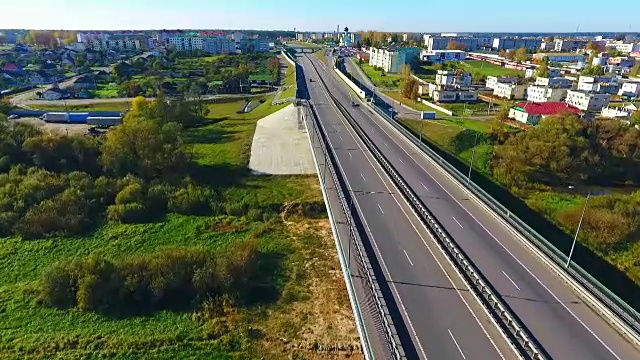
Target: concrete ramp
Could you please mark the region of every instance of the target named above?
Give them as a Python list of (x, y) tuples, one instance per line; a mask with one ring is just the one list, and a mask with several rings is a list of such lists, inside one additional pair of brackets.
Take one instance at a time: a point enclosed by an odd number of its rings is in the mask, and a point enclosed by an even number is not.
[(297, 174), (312, 174), (316, 172), (306, 130), (299, 117), (297, 108), (292, 104), (258, 121), (252, 144), (249, 166), (253, 173), (262, 174), (286, 175)]

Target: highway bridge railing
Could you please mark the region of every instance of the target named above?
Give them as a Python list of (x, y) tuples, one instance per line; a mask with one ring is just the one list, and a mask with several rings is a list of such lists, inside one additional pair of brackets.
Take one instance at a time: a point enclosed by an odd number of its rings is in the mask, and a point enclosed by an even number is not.
[(541, 259), (546, 260), (547, 265), (588, 302), (593, 309), (602, 315), (606, 320), (637, 345), (640, 345), (640, 313), (610, 290), (583, 268), (573, 261), (567, 268), (568, 256), (551, 243), (484, 190), (430, 147), (420, 140), (417, 135), (405, 127), (395, 118), (395, 114), (390, 112), (382, 99), (373, 99), (371, 106), (380, 116), (388, 122), (411, 142), (441, 166), (446, 172), (452, 176), (465, 188), (478, 198), (483, 205), (487, 206), (505, 222), (525, 238), (525, 244), (540, 255)]
[[(365, 145), (410, 204), (414, 210), (429, 229), (437, 243), (452, 261), (457, 270), (467, 284), (471, 292), (491, 317), (521, 358), (540, 359), (547, 359), (548, 356), (528, 330), (470, 260), (467, 256), (436, 219), (398, 172), (390, 163), (349, 112), (333, 95), (329, 93), (331, 99)], [(322, 84), (326, 87), (323, 79), (321, 79)]]
[(326, 194), (327, 176), (327, 170), (338, 192), (342, 214), (344, 215), (349, 229), (349, 236), (348, 243), (353, 245), (353, 249), (363, 274), (367, 286), (370, 291), (385, 332), (385, 336), (393, 359), (400, 360), (407, 359), (391, 316), (374, 271), (370, 262), (362, 246), (362, 242), (352, 214), (351, 207), (348, 202), (349, 192), (344, 179), (345, 175), (334, 165), (326, 166), (326, 164), (337, 164), (337, 155), (334, 149), (329, 145), (327, 132), (319, 121), (312, 104), (307, 102), (303, 112), (305, 126), (307, 126), (307, 119), (311, 122), (312, 132), (307, 129), (311, 141), (314, 134), (318, 137), (325, 164), (324, 171), (321, 171), (316, 161), (316, 166), (322, 185), (322, 190), (336, 242), (339, 257), (349, 295), (351, 301), (357, 328), (361, 338), (365, 360), (376, 359), (374, 350), (365, 327), (363, 314), (351, 276), (350, 257), (351, 250), (348, 251), (349, 257), (345, 259), (345, 252), (332, 216), (337, 209), (332, 209)]

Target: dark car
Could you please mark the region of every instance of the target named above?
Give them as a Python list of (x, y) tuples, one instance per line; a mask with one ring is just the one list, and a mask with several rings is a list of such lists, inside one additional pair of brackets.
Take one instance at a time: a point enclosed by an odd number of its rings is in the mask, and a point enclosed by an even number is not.
[(314, 81), (311, 77), (309, 80), (310, 82), (314, 82)]
[(352, 108), (353, 107), (359, 107), (359, 104), (353, 101), (351, 103)]

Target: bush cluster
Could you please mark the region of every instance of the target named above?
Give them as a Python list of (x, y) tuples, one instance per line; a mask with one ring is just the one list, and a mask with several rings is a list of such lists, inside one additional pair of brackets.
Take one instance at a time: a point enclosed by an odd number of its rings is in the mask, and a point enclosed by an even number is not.
[(232, 248), (228, 251), (216, 253), (200, 248), (175, 248), (124, 261), (115, 262), (98, 255), (93, 255), (77, 260), (58, 263), (44, 273), (39, 286), (39, 302), (49, 306), (63, 309), (69, 308), (115, 315), (126, 315), (146, 313), (161, 310), (177, 310), (197, 306), (209, 298), (231, 297), (241, 304), (274, 301), (278, 296), (277, 276), (280, 265), (273, 257), (259, 251), (255, 242), (248, 241)]

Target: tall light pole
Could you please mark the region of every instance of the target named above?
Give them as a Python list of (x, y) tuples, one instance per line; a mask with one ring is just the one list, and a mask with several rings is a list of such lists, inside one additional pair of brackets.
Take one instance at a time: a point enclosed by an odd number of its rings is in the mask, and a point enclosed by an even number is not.
[(586, 198), (585, 204), (579, 222), (573, 241), (567, 261), (566, 265), (567, 269), (570, 265), (571, 260), (572, 256), (577, 240), (581, 227), (586, 210), (587, 206), (591, 193), (592, 192), (589, 192)]
[(477, 144), (478, 136), (479, 133), (477, 131), (476, 134), (474, 145), (474, 149), (472, 151), (472, 156), (471, 161), (469, 166), (469, 170), (468, 174), (467, 183), (470, 184), (470, 178), (473, 164), (475, 155), (475, 148)]

